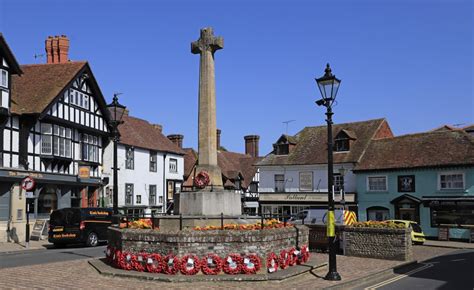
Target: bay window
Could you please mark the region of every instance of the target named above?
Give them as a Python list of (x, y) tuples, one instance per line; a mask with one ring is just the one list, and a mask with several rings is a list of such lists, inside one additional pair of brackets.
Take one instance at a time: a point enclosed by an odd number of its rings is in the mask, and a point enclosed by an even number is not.
[(99, 138), (96, 136), (91, 135), (87, 134), (82, 134), (82, 160), (91, 162), (95, 162), (98, 163), (99, 161)]
[(61, 126), (44, 123), (41, 126), (41, 132), (42, 136), (41, 141), (41, 154), (46, 155), (51, 155), (60, 157), (71, 158), (72, 134), (72, 129)]

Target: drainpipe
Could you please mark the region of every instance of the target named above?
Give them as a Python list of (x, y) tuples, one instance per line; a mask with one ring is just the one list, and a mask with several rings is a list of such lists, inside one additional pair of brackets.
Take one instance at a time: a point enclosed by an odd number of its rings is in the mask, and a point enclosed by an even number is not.
[(167, 199), (166, 184), (166, 178), (165, 167), (167, 154), (165, 153), (164, 152), (163, 159), (163, 203), (162, 210), (163, 208), (163, 213), (166, 213), (167, 211), (167, 203), (168, 197)]

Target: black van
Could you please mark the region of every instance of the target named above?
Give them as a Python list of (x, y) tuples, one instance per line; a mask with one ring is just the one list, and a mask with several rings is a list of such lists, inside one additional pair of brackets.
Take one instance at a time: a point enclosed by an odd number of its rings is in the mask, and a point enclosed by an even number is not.
[(111, 225), (113, 209), (101, 208), (63, 208), (52, 212), (50, 217), (48, 237), (48, 241), (56, 246), (62, 246), (66, 244), (80, 243), (84, 243), (88, 246), (97, 246), (99, 242), (107, 240), (107, 228)]

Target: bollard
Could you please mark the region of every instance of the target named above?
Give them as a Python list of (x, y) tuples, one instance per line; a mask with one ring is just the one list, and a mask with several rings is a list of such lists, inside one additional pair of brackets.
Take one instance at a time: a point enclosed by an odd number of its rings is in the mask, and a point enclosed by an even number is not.
[(261, 217), (261, 229), (262, 231), (264, 226), (263, 223), (264, 219), (264, 215), (262, 212)]
[(182, 214), (180, 214), (179, 223), (180, 232), (182, 229)]

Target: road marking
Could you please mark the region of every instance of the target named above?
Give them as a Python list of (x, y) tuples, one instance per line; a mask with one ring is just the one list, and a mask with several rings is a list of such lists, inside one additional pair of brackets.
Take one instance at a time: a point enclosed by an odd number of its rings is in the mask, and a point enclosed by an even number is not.
[(425, 266), (422, 266), (406, 273), (405, 274), (401, 274), (395, 277), (379, 283), (371, 286), (369, 287), (364, 288), (364, 290), (374, 290), (384, 286), (392, 283), (399, 280), (409, 276), (413, 274), (424, 270), (434, 266), (432, 263), (427, 263), (429, 264), (422, 264)]
[(451, 262), (463, 261), (467, 259), (453, 259), (455, 260), (451, 260)]

